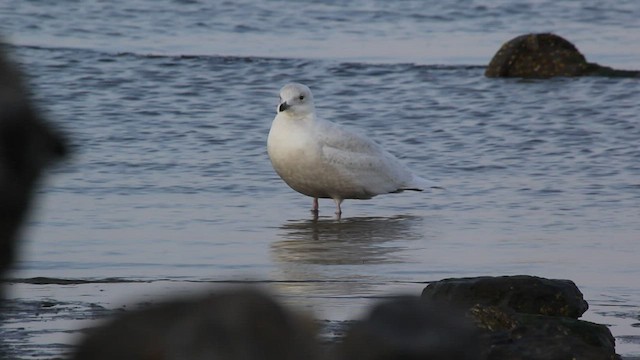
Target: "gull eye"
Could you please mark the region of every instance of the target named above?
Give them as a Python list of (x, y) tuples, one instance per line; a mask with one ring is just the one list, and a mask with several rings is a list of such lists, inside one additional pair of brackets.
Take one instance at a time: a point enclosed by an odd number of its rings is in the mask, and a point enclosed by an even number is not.
[(305, 96), (304, 98), (304, 95), (300, 95), (299, 98), (299, 100), (304, 100)]

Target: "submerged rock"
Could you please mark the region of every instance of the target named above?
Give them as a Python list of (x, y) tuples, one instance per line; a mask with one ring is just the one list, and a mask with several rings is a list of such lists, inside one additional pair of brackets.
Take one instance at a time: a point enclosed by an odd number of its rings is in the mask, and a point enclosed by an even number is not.
[(429, 284), (423, 291), (422, 296), (423, 301), (446, 301), (460, 306), (482, 334), (488, 346), (483, 350), (487, 359), (495, 360), (510, 359), (548, 360), (555, 359), (620, 359), (615, 352), (615, 340), (606, 326), (576, 319), (587, 310), (588, 306), (581, 293), (571, 280), (555, 280), (523, 275), (518, 276), (486, 277), (447, 279)]
[(606, 76), (635, 77), (640, 76), (640, 71), (618, 70), (588, 62), (583, 54), (569, 41), (557, 35), (550, 33), (533, 33), (518, 36), (505, 43), (492, 58), (485, 71), (485, 76), (492, 77), (548, 78), (562, 76), (570, 77), (591, 75), (596, 76)]
[(417, 297), (400, 297), (374, 306), (367, 317), (354, 323), (347, 331), (344, 341), (339, 345), (333, 358), (345, 360), (350, 359), (377, 360), (402, 359), (406, 360), (417, 359), (477, 360), (483, 358), (481, 339), (477, 330), (469, 320), (463, 316), (462, 312), (439, 302), (423, 302)]
[(266, 294), (253, 290), (236, 290), (223, 292), (195, 299), (175, 300), (146, 309), (124, 314), (93, 330), (81, 343), (72, 359), (81, 360), (119, 359), (123, 360), (132, 359), (166, 360), (191, 359), (249, 360), (253, 359), (270, 360), (316, 359), (320, 356), (316, 344), (314, 322), (291, 313)]

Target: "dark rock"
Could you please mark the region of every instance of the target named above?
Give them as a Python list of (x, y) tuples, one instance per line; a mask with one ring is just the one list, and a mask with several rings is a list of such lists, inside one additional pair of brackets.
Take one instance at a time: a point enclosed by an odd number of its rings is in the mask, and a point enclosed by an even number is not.
[(253, 290), (237, 290), (222, 292), (197, 299), (176, 300), (121, 315), (102, 326), (92, 330), (79, 346), (73, 360), (128, 359), (186, 359), (197, 360), (202, 359), (241, 360), (261, 359), (265, 360), (316, 359), (319, 354), (315, 338), (315, 329), (313, 321), (291, 313), (275, 302), (271, 297)]
[(587, 302), (583, 299), (583, 295), (573, 282), (569, 280), (554, 280), (531, 276), (520, 276), (483, 277), (448, 279), (429, 284), (422, 292), (422, 299), (451, 302), (462, 307), (469, 308), (477, 304), (501, 306), (510, 308), (517, 312), (553, 316), (562, 316), (578, 318), (589, 308)]
[(441, 303), (425, 303), (417, 297), (400, 297), (395, 299), (376, 305), (365, 319), (353, 323), (348, 330), (343, 342), (338, 347), (334, 358), (341, 359), (387, 360), (396, 359), (408, 360), (429, 359), (433, 360), (442, 359), (454, 360), (459, 359), (483, 359), (481, 340), (479, 333), (468, 319), (464, 317), (462, 311), (453, 309)]
[(487, 341), (492, 344), (487, 351), (487, 359), (492, 360), (522, 359), (530, 360), (575, 359), (588, 360), (621, 359), (615, 352), (615, 340), (606, 326), (576, 319), (564, 317), (556, 317), (518, 313), (502, 307), (476, 305), (468, 312), (475, 321), (477, 326), (484, 331)]
[(445, 301), (460, 306), (474, 322), (488, 346), (483, 352), (491, 360), (522, 359), (532, 360), (575, 359), (620, 359), (615, 352), (615, 340), (606, 326), (576, 319), (587, 310), (588, 306), (574, 283), (568, 280), (553, 280), (530, 276), (503, 276), (501, 277), (486, 277), (447, 279), (432, 283), (423, 290), (422, 300), (427, 302), (436, 301)]
[(14, 65), (7, 58), (5, 46), (0, 43), (0, 278), (13, 261), (19, 228), (27, 213), (36, 183), (44, 167), (53, 160), (62, 157), (65, 152), (65, 145), (59, 134), (48, 126), (33, 105), (21, 75)]
[(640, 77), (640, 71), (617, 70), (594, 63), (587, 62), (585, 56), (569, 41), (557, 35), (549, 33), (533, 33), (519, 36), (510, 40), (503, 45), (494, 56), (485, 70), (485, 76), (492, 77), (547, 78), (561, 76), (569, 77), (590, 75), (595, 76), (628, 77)]

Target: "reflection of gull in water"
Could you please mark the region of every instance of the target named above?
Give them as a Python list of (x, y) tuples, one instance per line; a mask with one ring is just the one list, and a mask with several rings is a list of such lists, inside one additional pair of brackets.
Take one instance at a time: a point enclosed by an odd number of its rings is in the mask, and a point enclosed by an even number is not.
[(388, 271), (401, 271), (406, 260), (407, 250), (414, 247), (416, 242), (425, 238), (424, 218), (415, 216), (396, 216), (392, 217), (369, 217), (351, 218), (339, 221), (328, 218), (317, 218), (310, 220), (295, 220), (284, 223), (280, 228), (279, 238), (271, 244), (271, 256), (281, 272), (280, 277), (290, 282), (280, 284), (279, 288), (283, 293), (299, 296), (307, 300), (316, 297), (320, 299), (317, 308), (313, 311), (324, 311), (327, 318), (345, 312), (350, 314), (355, 303), (364, 306), (363, 299), (374, 293), (381, 287), (387, 289)]
[(400, 262), (400, 258), (394, 257), (394, 253), (406, 249), (395, 241), (417, 240), (424, 236), (417, 230), (423, 218), (412, 216), (396, 216), (392, 217), (368, 217), (352, 218), (338, 222), (327, 219), (299, 220), (286, 223), (282, 226), (282, 239), (273, 243), (272, 250), (277, 261), (283, 263), (295, 263), (325, 265), (337, 265), (376, 264)]

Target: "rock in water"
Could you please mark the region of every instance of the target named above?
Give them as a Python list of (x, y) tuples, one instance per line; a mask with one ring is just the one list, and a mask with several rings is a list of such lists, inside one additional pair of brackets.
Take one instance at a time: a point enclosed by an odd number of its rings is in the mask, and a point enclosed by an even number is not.
[(422, 296), (426, 299), (451, 302), (467, 308), (477, 304), (485, 305), (504, 306), (520, 313), (538, 314), (552, 316), (562, 316), (578, 318), (588, 309), (588, 305), (578, 287), (571, 280), (554, 280), (531, 276), (521, 275), (520, 276), (482, 277), (447, 279), (432, 283), (423, 290)]
[(485, 76), (492, 77), (548, 78), (562, 76), (568, 77), (592, 75), (596, 76), (629, 77), (635, 77), (640, 76), (640, 71), (618, 70), (588, 62), (585, 57), (571, 42), (557, 35), (549, 33), (534, 33), (518, 36), (505, 43), (494, 56), (485, 70)]
[(615, 353), (615, 341), (609, 329), (604, 325), (558, 316), (548, 316), (518, 313), (503, 307), (475, 305), (469, 312), (479, 329), (483, 330), (488, 340), (493, 344), (486, 350), (487, 358), (493, 360), (553, 360), (570, 359), (593, 360), (617, 360), (621, 358)]
[(459, 306), (465, 310), (467, 316), (473, 319), (476, 326), (483, 334), (483, 338), (490, 345), (483, 350), (487, 358), (492, 360), (523, 359), (531, 360), (574, 359), (590, 360), (619, 359), (615, 351), (615, 340), (606, 326), (576, 319), (587, 310), (588, 306), (581, 293), (572, 281), (547, 279), (523, 275), (518, 276), (486, 277), (447, 279), (429, 284), (423, 291), (422, 296), (423, 301), (445, 301)]

